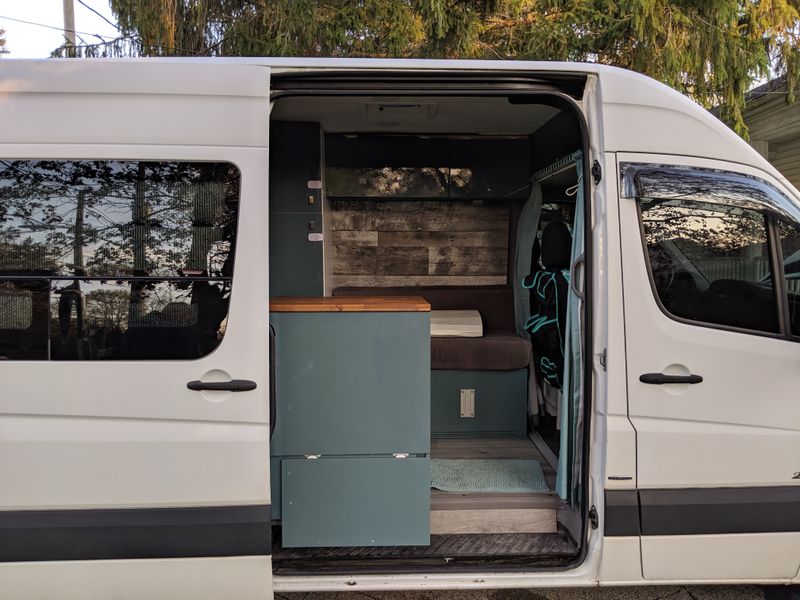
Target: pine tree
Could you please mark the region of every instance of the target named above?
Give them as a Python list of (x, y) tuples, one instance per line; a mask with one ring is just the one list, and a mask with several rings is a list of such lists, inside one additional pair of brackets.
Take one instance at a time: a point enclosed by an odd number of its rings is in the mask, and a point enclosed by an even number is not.
[(800, 84), (800, 0), (109, 0), (123, 36), (111, 43), (80, 47), (82, 56), (166, 56), (177, 55), (434, 57), (590, 61), (630, 68), (661, 80), (708, 107), (718, 106), (721, 114), (740, 134), (747, 135), (742, 116), (746, 92), (758, 79), (785, 74), (790, 92)]

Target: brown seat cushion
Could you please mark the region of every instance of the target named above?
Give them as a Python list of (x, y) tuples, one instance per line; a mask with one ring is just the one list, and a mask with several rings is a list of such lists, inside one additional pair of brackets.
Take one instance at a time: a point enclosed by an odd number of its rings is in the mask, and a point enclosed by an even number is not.
[(530, 341), (515, 334), (513, 288), (505, 286), (438, 286), (434, 287), (390, 287), (384, 288), (340, 287), (333, 290), (333, 296), (364, 295), (393, 295), (422, 296), (430, 303), (433, 310), (449, 310), (474, 309), (480, 312), (485, 335), (479, 338), (445, 337), (431, 338), (431, 368), (435, 370), (513, 370), (528, 367), (530, 351)]
[(528, 367), (529, 361), (531, 344), (528, 340), (511, 333), (496, 333), (477, 338), (445, 337), (431, 339), (431, 369), (436, 370), (513, 370)]

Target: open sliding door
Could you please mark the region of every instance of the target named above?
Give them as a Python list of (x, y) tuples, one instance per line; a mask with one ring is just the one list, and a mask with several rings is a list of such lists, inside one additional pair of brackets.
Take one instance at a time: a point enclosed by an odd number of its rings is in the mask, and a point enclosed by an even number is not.
[(93, 596), (123, 598), (219, 598), (235, 590), (238, 598), (271, 598), (269, 448), (267, 183), (269, 70), (263, 67), (172, 62), (61, 62), (0, 64), (0, 81), (5, 85), (0, 116), (0, 301), (0, 527), (0, 574), (5, 594), (17, 598), (40, 597), (83, 598), (90, 589)]

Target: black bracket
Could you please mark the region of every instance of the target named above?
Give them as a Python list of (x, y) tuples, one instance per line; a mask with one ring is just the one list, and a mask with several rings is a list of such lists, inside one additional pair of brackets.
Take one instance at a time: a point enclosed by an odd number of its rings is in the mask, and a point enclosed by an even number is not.
[(602, 178), (602, 171), (600, 163), (596, 160), (594, 160), (591, 170), (591, 172), (595, 185), (599, 184)]

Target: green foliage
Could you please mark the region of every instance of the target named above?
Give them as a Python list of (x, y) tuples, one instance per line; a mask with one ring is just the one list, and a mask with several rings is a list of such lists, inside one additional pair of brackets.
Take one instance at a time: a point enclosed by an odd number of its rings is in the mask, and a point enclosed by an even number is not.
[(4, 54), (8, 54), (8, 50), (6, 47), (5, 30), (1, 29), (0, 30), (0, 57)]
[(159, 56), (182, 55), (435, 57), (589, 61), (616, 65), (648, 74), (687, 94), (707, 107), (720, 106), (721, 114), (740, 134), (747, 135), (742, 116), (746, 90), (757, 80), (771, 75), (786, 75), (790, 92), (800, 83), (800, 0), (109, 0), (123, 35), (112, 43), (80, 47), (83, 56)]

